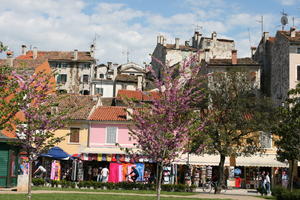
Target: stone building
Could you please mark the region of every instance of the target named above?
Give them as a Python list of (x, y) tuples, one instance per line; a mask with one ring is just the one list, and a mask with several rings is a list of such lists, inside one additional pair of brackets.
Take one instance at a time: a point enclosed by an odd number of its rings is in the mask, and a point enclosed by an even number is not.
[(231, 55), (231, 51), (235, 49), (235, 44), (233, 40), (217, 38), (217, 33), (213, 32), (211, 37), (203, 37), (199, 32), (195, 32), (192, 38), (192, 43), (186, 40), (184, 45), (180, 45), (179, 38), (175, 38), (175, 44), (165, 44), (166, 40), (164, 36), (157, 36), (157, 44), (152, 55), (152, 59), (151, 63), (154, 70), (157, 73), (158, 77), (161, 77), (161, 71), (160, 73), (161, 64), (167, 64), (168, 66), (172, 66), (183, 61), (186, 58), (198, 52), (201, 59), (204, 59), (206, 55), (210, 58), (230, 59)]
[(291, 89), (295, 88), (299, 82), (300, 78), (300, 31), (297, 31), (295, 27), (291, 27), (290, 31), (277, 31), (275, 37), (269, 37), (268, 33), (265, 33), (256, 51), (253, 56), (253, 58), (262, 64), (263, 73), (262, 74), (262, 84), (267, 95), (271, 97), (276, 105), (280, 106), (287, 96), (287, 92)]
[(94, 47), (92, 44), (90, 51), (80, 51), (76, 50), (72, 51), (38, 51), (37, 47), (32, 50), (27, 51), (26, 46), (22, 44), (22, 55), (15, 58), (7, 58), (12, 60), (13, 65), (21, 65), (25, 63), (29, 67), (35, 66), (46, 61), (51, 66), (51, 71), (55, 73), (55, 78), (57, 87), (57, 91), (63, 93), (78, 93), (82, 94), (87, 95), (91, 93), (91, 78), (95, 72), (93, 70), (96, 63), (94, 56)]

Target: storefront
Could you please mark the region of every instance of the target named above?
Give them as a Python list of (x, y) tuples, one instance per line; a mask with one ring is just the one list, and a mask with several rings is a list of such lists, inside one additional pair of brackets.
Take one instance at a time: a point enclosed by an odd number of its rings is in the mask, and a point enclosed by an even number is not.
[(134, 155), (136, 156), (126, 154), (118, 148), (89, 148), (81, 153), (79, 164), (78, 171), (79, 175), (77, 180), (92, 180), (97, 181), (97, 178), (103, 168), (109, 168), (109, 175), (108, 182), (115, 182), (131, 181), (129, 176), (128, 176), (131, 172), (133, 167), (137, 169), (139, 176), (136, 181), (139, 182), (154, 182), (156, 166), (155, 162), (148, 158), (144, 156), (138, 155)]
[(11, 142), (16, 139), (12, 138), (9, 138), (5, 136), (0, 133), (0, 187), (13, 187), (17, 185), (17, 181), (18, 169), (19, 169), (18, 165), (18, 154), (19, 148), (13, 145), (10, 145), (9, 142)]

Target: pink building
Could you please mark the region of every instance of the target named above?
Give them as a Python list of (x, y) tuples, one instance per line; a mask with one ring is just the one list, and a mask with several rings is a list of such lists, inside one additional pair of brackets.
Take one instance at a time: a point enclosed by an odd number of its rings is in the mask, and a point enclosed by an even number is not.
[(108, 106), (98, 106), (89, 118), (90, 122), (90, 129), (88, 143), (88, 147), (81, 152), (84, 153), (111, 154), (120, 154), (125, 153), (119, 148), (121, 147), (128, 148), (132, 148), (134, 142), (132, 138), (129, 134), (128, 126), (130, 123), (126, 111), (126, 107)]

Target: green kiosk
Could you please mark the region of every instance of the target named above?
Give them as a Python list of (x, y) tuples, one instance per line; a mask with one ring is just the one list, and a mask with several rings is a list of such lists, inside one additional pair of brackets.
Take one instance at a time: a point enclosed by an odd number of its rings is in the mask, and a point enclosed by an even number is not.
[(16, 146), (12, 144), (16, 139), (17, 138), (11, 138), (6, 136), (0, 132), (0, 187), (13, 187), (17, 186), (17, 182), (18, 170), (19, 166), (18, 159), (19, 148)]

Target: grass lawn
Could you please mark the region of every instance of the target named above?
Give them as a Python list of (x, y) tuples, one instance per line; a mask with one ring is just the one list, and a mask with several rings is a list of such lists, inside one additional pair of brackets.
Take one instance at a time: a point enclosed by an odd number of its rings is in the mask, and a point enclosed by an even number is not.
[[(46, 190), (63, 191), (73, 191), (90, 192), (105, 192), (122, 193), (126, 193), (143, 194), (156, 194), (156, 191), (148, 190), (110, 190), (92, 189), (83, 189), (69, 188), (65, 188), (47, 187), (33, 187), (33, 190)], [(196, 193), (188, 192), (171, 192), (161, 191), (161, 194), (172, 195), (193, 195)]]
[[(32, 199), (33, 200), (155, 200), (156, 197), (152, 197), (134, 196), (127, 196), (100, 194), (102, 193), (96, 194), (56, 194), (50, 193), (52, 194), (33, 194)], [(24, 200), (26, 199), (26, 195), (22, 194), (0, 194), (0, 199), (3, 200)], [(197, 199), (187, 198), (171, 198), (163, 197), (160, 199), (165, 200), (174, 200), (178, 199), (183, 200), (202, 200), (198, 198)], [(215, 200), (213, 199), (212, 199), (210, 200)]]

